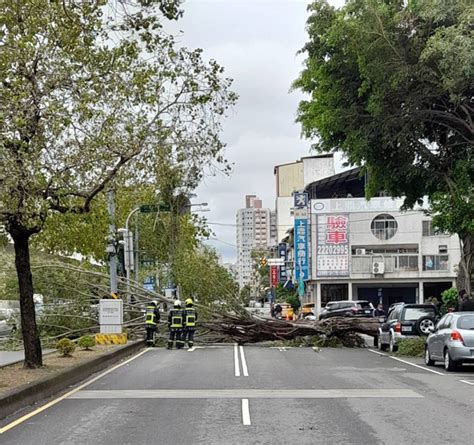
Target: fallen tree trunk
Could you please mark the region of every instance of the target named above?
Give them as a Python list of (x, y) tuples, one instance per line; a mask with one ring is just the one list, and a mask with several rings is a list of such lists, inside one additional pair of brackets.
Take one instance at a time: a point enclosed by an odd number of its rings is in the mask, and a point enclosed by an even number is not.
[(254, 316), (242, 317), (242, 315), (224, 314), (217, 314), (210, 320), (199, 324), (209, 332), (208, 338), (212, 338), (216, 341), (233, 341), (241, 344), (280, 340), (289, 340), (304, 336), (320, 336), (341, 338), (354, 334), (365, 334), (373, 337), (377, 336), (378, 329), (380, 325), (379, 319), (369, 318), (363, 318), (335, 317), (316, 322), (304, 321), (291, 322)]

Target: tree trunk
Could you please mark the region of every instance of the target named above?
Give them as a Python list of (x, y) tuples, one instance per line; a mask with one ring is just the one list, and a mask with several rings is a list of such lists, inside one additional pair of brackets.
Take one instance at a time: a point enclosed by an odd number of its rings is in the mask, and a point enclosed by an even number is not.
[(474, 244), (473, 239), (474, 237), (470, 234), (466, 234), (464, 235), (460, 235), (461, 245), (461, 260), (459, 265), (458, 284), (458, 288), (466, 290), (468, 296), (471, 296), (471, 281), (473, 265), (473, 254)]
[(20, 227), (15, 227), (10, 230), (14, 243), (15, 253), (15, 263), (18, 280), (20, 296), (20, 305), (22, 336), (24, 345), (25, 358), (24, 365), (27, 368), (36, 368), (42, 366), (42, 350), (35, 315), (35, 309), (33, 297), (33, 285), (30, 261), (29, 242), (30, 232)]

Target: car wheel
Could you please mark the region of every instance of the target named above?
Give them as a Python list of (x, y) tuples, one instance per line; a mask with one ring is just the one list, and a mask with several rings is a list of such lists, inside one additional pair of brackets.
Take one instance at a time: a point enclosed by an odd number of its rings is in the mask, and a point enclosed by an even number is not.
[(389, 349), (391, 353), (393, 353), (397, 351), (398, 349), (397, 345), (396, 345), (394, 337), (391, 334), (389, 342)]
[(427, 336), (433, 332), (435, 328), (435, 322), (433, 318), (431, 317), (423, 317), (418, 320), (417, 321), (415, 325), (415, 330), (418, 334), (423, 336)]
[(382, 351), (386, 351), (388, 347), (388, 345), (383, 343), (382, 344), (382, 340), (380, 336), (380, 334), (377, 339), (377, 345), (378, 349)]
[(425, 348), (425, 364), (428, 366), (434, 366), (435, 363), (431, 358), (428, 347), (427, 345)]
[(444, 355), (444, 369), (447, 371), (456, 371), (458, 368), (458, 363), (452, 360), (448, 349), (446, 349)]

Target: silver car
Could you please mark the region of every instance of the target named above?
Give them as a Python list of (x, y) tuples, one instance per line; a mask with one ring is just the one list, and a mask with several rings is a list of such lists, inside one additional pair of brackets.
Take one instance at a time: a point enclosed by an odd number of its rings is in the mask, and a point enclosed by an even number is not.
[(425, 362), (427, 366), (433, 366), (436, 361), (443, 361), (445, 370), (450, 371), (455, 371), (463, 362), (474, 362), (474, 312), (455, 312), (447, 314), (440, 319), (435, 328), (434, 332), (427, 337), (425, 348)]

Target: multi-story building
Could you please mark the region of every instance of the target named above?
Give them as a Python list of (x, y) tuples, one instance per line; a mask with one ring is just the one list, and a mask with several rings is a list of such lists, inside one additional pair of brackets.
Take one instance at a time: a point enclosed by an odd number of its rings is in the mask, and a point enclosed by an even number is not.
[(286, 236), (286, 232), (293, 227), (293, 219), (291, 210), (293, 206), (293, 193), (304, 189), (307, 184), (329, 176), (334, 175), (334, 160), (332, 154), (323, 154), (308, 157), (304, 157), (295, 162), (278, 165), (274, 167), (274, 172), (276, 184), (276, 200), (275, 204), (276, 212), (276, 225), (277, 231), (275, 244), (279, 242)]
[(386, 310), (390, 304), (400, 301), (412, 303), (427, 301), (431, 296), (439, 299), (442, 291), (455, 285), (457, 266), (461, 258), (458, 236), (435, 232), (430, 219), (422, 207), (404, 213), (400, 209), (404, 200), (381, 196), (367, 200), (363, 197), (365, 181), (356, 168), (313, 183), (305, 188), (310, 195), (310, 212), (311, 235), (310, 239), (311, 271), (310, 278), (306, 283), (305, 299), (315, 301), (318, 311), (327, 301), (349, 299), (365, 299), (375, 304), (381, 302)]
[(267, 249), (270, 244), (271, 236), (271, 211), (267, 208), (262, 208), (262, 201), (255, 195), (247, 195), (245, 199), (246, 207), (237, 211), (236, 219), (237, 229), (237, 267), (239, 286), (242, 287), (247, 284), (254, 285), (254, 280), (253, 261), (251, 255), (253, 249)]

